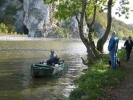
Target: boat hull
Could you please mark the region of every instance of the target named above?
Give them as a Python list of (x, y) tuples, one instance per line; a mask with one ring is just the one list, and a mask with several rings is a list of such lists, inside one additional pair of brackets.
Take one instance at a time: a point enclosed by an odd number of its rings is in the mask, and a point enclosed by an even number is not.
[(60, 73), (59, 72), (64, 70), (65, 68), (65, 71), (68, 67), (66, 63), (64, 62), (60, 63), (55, 65), (56, 66), (42, 64), (32, 64), (31, 67), (31, 76), (33, 77), (46, 76), (52, 76), (56, 74), (56, 73)]

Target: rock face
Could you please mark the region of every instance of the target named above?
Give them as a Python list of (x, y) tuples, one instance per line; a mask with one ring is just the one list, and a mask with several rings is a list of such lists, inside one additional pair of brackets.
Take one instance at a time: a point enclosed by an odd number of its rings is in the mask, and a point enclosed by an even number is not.
[[(47, 6), (49, 5), (44, 4), (43, 0), (23, 0), (23, 4), (21, 5), (23, 5), (22, 9), (17, 11), (17, 13), (15, 17), (16, 21), (15, 24), (17, 32), (22, 32), (27, 33), (29, 37), (47, 37), (49, 33), (50, 35), (51, 33), (51, 37), (56, 37), (55, 35), (55, 31), (53, 27), (55, 26), (56, 22), (57, 21), (53, 18), (53, 14), (56, 8), (56, 5), (59, 3), (57, 2), (54, 4)], [(78, 24), (75, 18), (73, 17), (71, 21), (72, 22), (69, 27), (70, 27), (71, 31), (72, 31), (71, 38), (79, 38), (78, 29)], [(16, 0), (14, 1), (18, 2)], [(21, 6), (17, 7), (20, 8), (20, 7)]]
[(16, 15), (13, 15), (15, 19), (15, 23), (16, 31), (21, 33), (25, 33), (28, 34), (29, 37), (44, 37), (49, 33), (52, 28), (52, 24), (54, 23), (53, 17), (53, 13), (55, 9), (56, 5), (54, 4), (48, 6), (45, 4), (44, 4), (43, 0), (23, 0), (21, 3), (20, 0), (11, 0), (13, 1), (9, 0), (8, 0), (8, 4), (10, 2), (11, 5), (15, 7), (17, 11)]
[[(24, 11), (23, 10), (19, 10), (19, 12), (18, 10), (15, 16), (14, 15), (15, 21), (15, 23), (16, 31), (20, 33), (24, 33), (24, 27), (23, 29), (24, 26), (23, 21), (24, 17), (23, 19), (24, 13)], [(28, 34), (28, 33), (27, 32), (27, 34)]]
[(50, 15), (50, 7), (44, 4), (43, 1), (44, 0), (23, 0), (23, 6), (24, 14), (24, 18), (23, 22), (26, 27), (28, 30), (29, 31), (28, 34), (30, 37), (41, 37), (47, 35), (48, 25), (49, 27), (51, 23), (50, 22), (50, 17), (53, 17), (51, 16)]
[[(15, 19), (15, 23), (14, 23), (16, 31), (19, 33), (23, 33), (28, 34), (29, 37), (48, 37), (50, 34), (50, 37), (58, 37), (55, 35), (57, 35), (54, 27), (56, 27), (58, 22), (58, 21), (54, 19), (53, 15), (55, 10), (56, 10), (56, 5), (58, 5), (58, 2), (57, 2), (54, 4), (48, 5), (44, 4), (44, 1), (42, 0), (6, 0), (6, 3), (2, 6), (4, 7), (0, 7), (0, 9), (2, 12), (0, 16), (4, 16), (4, 12), (6, 12), (6, 10), (7, 6), (11, 6), (15, 8), (15, 10), (16, 10), (14, 15), (12, 15)], [(69, 27), (71, 31), (70, 37), (73, 38), (77, 38), (79, 37), (78, 30), (78, 24), (75, 18), (73, 16), (70, 21), (70, 25)]]
[[(67, 26), (71, 31), (70, 38), (80, 38), (79, 31), (78, 24), (77, 20), (75, 16), (71, 17), (71, 18), (64, 21), (60, 22), (60, 26), (62, 26), (66, 23), (69, 25)], [(85, 38), (88, 34), (88, 29), (87, 25), (84, 25), (83, 27), (83, 31)]]
[(79, 38), (79, 34), (76, 33), (79, 33), (78, 24), (78, 23), (75, 17), (72, 17), (71, 19), (72, 21), (70, 22), (72, 22), (70, 26), (71, 32), (72, 30), (71, 38)]

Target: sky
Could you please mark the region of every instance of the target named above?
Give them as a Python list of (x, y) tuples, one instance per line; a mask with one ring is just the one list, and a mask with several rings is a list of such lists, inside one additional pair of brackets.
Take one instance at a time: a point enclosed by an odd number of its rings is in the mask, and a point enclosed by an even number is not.
[[(119, 6), (119, 0), (115, 0), (117, 1), (115, 6), (113, 7), (112, 12), (112, 16), (116, 18), (118, 20), (120, 20), (127, 24), (133, 24), (133, 12), (130, 12), (128, 20), (127, 18), (126, 20), (124, 16), (118, 17), (119, 16), (115, 14), (116, 9), (115, 11), (115, 9)], [(130, 4), (129, 5), (128, 4), (129, 8), (133, 10), (133, 0), (129, 0)]]

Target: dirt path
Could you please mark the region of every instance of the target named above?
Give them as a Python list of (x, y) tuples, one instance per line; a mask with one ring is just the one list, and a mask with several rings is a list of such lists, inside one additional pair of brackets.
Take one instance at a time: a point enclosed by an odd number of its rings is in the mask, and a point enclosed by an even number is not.
[(133, 52), (131, 53), (131, 57), (130, 61), (128, 61), (124, 63), (124, 68), (125, 66), (128, 70), (128, 75), (125, 77), (123, 82), (117, 86), (112, 89), (111, 88), (111, 92), (110, 96), (111, 100), (133, 100)]

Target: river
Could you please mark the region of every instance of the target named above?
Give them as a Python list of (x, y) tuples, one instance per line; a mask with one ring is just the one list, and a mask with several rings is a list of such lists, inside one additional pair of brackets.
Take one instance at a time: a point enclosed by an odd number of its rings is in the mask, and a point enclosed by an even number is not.
[[(6, 41), (1, 39), (0, 44), (0, 95), (0, 100), (28, 100), (32, 99), (33, 100), (56, 100), (58, 99), (63, 100), (67, 100), (68, 97), (70, 92), (74, 87), (74, 85), (73, 80), (81, 74), (82, 74), (82, 70), (86, 68), (87, 67), (82, 64), (81, 57), (85, 57), (86, 53), (86, 49), (85, 47), (80, 40), (32, 40), (25, 40), (27, 41), (20, 40), (15, 41), (11, 40)], [(53, 48), (60, 59), (65, 60), (69, 67), (67, 73), (63, 75), (56, 77), (49, 77), (35, 78), (31, 78), (30, 72), (30, 68), (31, 64), (36, 63), (42, 61), (46, 61), (50, 54), (50, 50)], [(104, 49), (107, 45), (106, 43)], [(105, 48), (105, 53), (107, 50)], [(120, 47), (123, 45), (119, 46)]]

